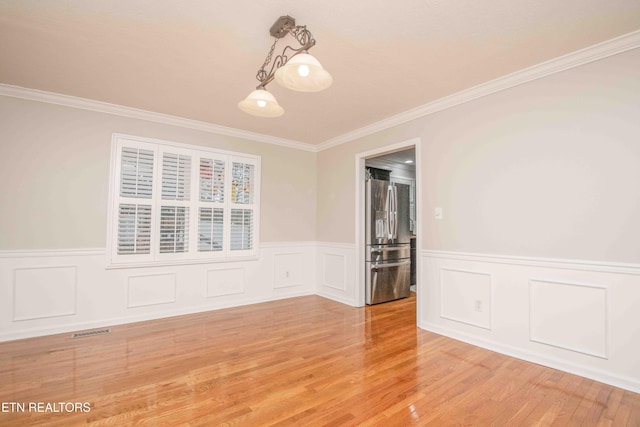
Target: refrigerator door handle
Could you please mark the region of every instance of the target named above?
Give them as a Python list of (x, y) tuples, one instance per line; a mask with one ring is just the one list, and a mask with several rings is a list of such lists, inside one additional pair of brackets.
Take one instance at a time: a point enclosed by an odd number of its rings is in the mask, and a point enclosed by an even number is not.
[(371, 247), (370, 250), (371, 253), (383, 252), (394, 251), (401, 251), (407, 249), (404, 247), (398, 246), (395, 246), (391, 247)]
[(393, 222), (392, 214), (393, 192), (392, 185), (387, 186), (387, 195), (385, 203), (386, 217), (386, 230), (387, 238), (393, 238)]
[(376, 269), (380, 269), (396, 267), (405, 265), (410, 264), (410, 260), (406, 260), (408, 261), (404, 261), (395, 263), (387, 263), (381, 264), (371, 265), (372, 270)]
[(396, 239), (398, 238), (398, 188), (394, 183), (393, 188), (393, 238)]

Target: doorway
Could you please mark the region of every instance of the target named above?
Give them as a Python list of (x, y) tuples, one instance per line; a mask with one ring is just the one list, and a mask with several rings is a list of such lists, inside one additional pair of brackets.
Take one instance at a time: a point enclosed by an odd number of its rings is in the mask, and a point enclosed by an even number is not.
[(411, 288), (417, 295), (417, 308), (418, 320), (421, 305), (419, 296), (420, 288), (420, 267), (419, 262), (420, 244), (419, 232), (420, 228), (420, 193), (419, 188), (421, 180), (420, 165), (420, 138), (415, 138), (404, 142), (357, 154), (356, 159), (356, 249), (356, 285), (357, 292), (356, 299), (360, 307), (365, 305), (365, 221), (365, 190), (367, 174), (367, 168), (374, 168), (384, 176), (386, 171), (391, 182), (409, 185), (411, 189), (410, 196), (410, 229), (412, 234), (416, 236), (412, 241), (412, 273)]

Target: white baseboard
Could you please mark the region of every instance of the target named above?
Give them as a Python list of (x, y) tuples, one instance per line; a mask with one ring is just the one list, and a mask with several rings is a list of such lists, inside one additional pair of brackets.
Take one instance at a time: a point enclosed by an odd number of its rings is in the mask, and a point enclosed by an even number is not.
[(354, 299), (351, 299), (325, 292), (321, 290), (316, 290), (315, 294), (321, 297), (329, 299), (340, 303), (354, 307), (358, 307)]
[(70, 323), (58, 326), (33, 329), (27, 329), (15, 332), (4, 333), (0, 333), (0, 342), (43, 336), (66, 333), (71, 333), (80, 331), (108, 327), (112, 327), (126, 324), (179, 316), (201, 313), (216, 310), (241, 306), (304, 296), (313, 295), (313, 292), (300, 292), (266, 298), (250, 298), (235, 302), (221, 305), (214, 307), (207, 306), (193, 307), (177, 310), (166, 310), (159, 318), (158, 313), (142, 315), (136, 315), (98, 320), (94, 321)]
[(640, 381), (636, 378), (612, 374), (606, 371), (595, 369), (591, 367), (577, 364), (560, 359), (550, 357), (542, 353), (537, 353), (528, 351), (498, 342), (481, 338), (472, 334), (466, 334), (456, 330), (445, 328), (440, 325), (427, 322), (420, 322), (418, 326), (422, 329), (460, 341), (479, 347), (509, 356), (587, 378), (617, 387), (632, 391), (636, 393), (640, 393)]

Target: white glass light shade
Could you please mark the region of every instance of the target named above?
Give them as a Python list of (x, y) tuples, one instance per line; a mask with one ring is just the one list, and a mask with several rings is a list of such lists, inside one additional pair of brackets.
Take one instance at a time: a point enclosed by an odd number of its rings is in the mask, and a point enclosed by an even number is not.
[(316, 58), (307, 53), (300, 53), (292, 58), (283, 66), (278, 69), (275, 74), (275, 80), (281, 85), (289, 89), (304, 92), (315, 92), (323, 90), (329, 87), (332, 83), (332, 76), (324, 69)]
[(242, 101), (237, 105), (241, 110), (247, 113), (255, 116), (272, 118), (281, 116), (284, 112), (284, 110), (277, 102), (275, 98), (271, 93), (264, 89), (257, 89), (253, 91)]

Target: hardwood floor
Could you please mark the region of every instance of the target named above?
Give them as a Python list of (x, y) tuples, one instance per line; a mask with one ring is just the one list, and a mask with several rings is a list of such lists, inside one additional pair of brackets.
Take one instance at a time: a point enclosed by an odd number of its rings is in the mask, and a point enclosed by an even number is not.
[(640, 426), (640, 395), (495, 353), (416, 328), (415, 297), (366, 308), (353, 308), (314, 295), (174, 318), (113, 327), (112, 334), (73, 339), (68, 334), (0, 343), (0, 426), (48, 425), (52, 426), (93, 425), (124, 425), (264, 426), (268, 425), (333, 426), (473, 425), (477, 426), (584, 425)]

